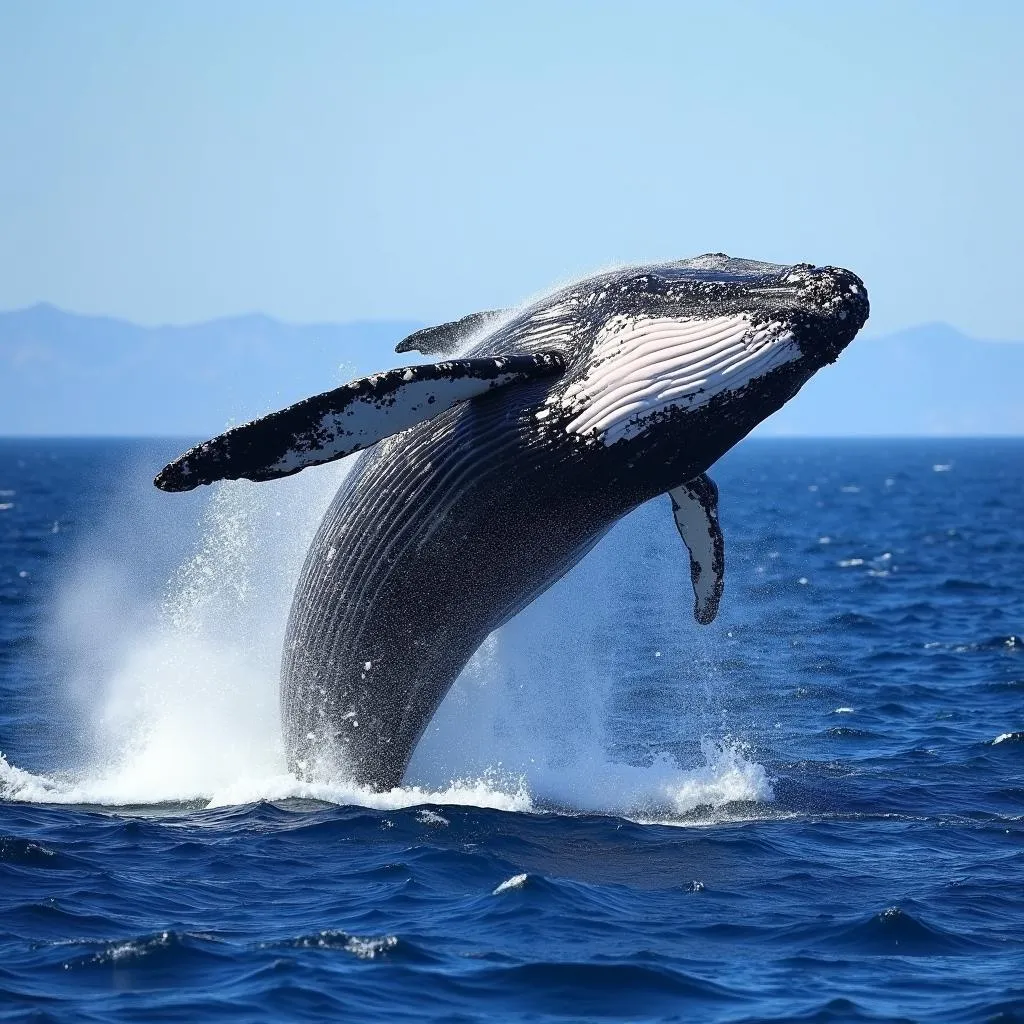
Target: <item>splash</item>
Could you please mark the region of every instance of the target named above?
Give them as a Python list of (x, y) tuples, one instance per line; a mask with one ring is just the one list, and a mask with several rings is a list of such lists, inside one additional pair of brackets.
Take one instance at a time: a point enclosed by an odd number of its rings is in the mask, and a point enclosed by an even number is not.
[(34, 798), (121, 806), (205, 800), (244, 779), (274, 779), (285, 772), (278, 711), (279, 658), (291, 596), (309, 540), (348, 466), (342, 463), (288, 483), (263, 485), (235, 482), (214, 487), (203, 509), (194, 550), (166, 580), (153, 579), (137, 546), (141, 528), (153, 548), (181, 543), (172, 527), (189, 507), (157, 494), (163, 524), (154, 512), (130, 522), (122, 532), (106, 530), (103, 551), (90, 550), (69, 576), (59, 610), (72, 624), (63, 630), (77, 647), (68, 682), (69, 703), (83, 724), (85, 756), (58, 789), (47, 783), (19, 788)]
[(435, 790), (418, 786), (397, 787), (387, 792), (377, 792), (346, 781), (307, 783), (284, 771), (274, 775), (242, 775), (234, 781), (212, 789), (208, 780), (154, 786), (150, 778), (132, 778), (131, 766), (117, 766), (110, 775), (92, 778), (56, 777), (31, 773), (12, 765), (0, 753), (0, 800), (56, 805), (119, 807), (135, 807), (177, 805), (191, 809), (198, 803), (207, 808), (243, 805), (262, 801), (275, 802), (298, 800), (345, 806), (354, 805), (383, 810), (396, 810), (428, 804), (473, 806), (515, 812), (528, 812), (534, 809), (532, 799), (521, 781), (509, 780), (510, 784), (495, 780), (454, 781), (447, 787)]
[[(405, 786), (380, 794), (341, 778), (309, 784), (286, 772), (278, 708), (279, 657), (292, 594), (307, 546), (350, 461), (270, 484), (228, 483), (212, 489), (191, 552), (165, 582), (145, 578), (146, 558), (138, 555), (140, 529), (152, 546), (180, 544), (180, 538), (159, 525), (182, 512), (169, 498), (119, 535), (108, 533), (102, 557), (91, 556), (71, 578), (63, 607), (72, 610), (81, 651), (73, 688), (88, 736), (88, 758), (68, 771), (34, 775), (0, 758), (0, 798), (41, 803), (110, 806), (196, 805), (217, 807), (262, 801), (302, 800), (390, 809), (429, 804), (461, 804), (519, 812), (535, 810), (616, 814), (639, 820), (684, 820), (697, 812), (772, 801), (773, 791), (765, 770), (739, 741), (709, 735), (700, 715), (643, 717), (642, 702), (618, 726), (609, 726), (610, 710), (621, 697), (622, 677), (646, 670), (636, 662), (637, 620), (686, 637), (688, 666), (700, 649), (688, 617), (689, 599), (680, 604), (676, 573), (652, 577), (641, 595), (621, 573), (625, 545), (652, 544), (649, 532), (626, 523), (563, 581), (486, 641), (446, 698), (411, 763)], [(657, 724), (679, 735), (703, 738), (696, 767), (653, 742)], [(675, 534), (667, 535), (667, 552), (654, 551), (652, 565), (672, 564), (678, 555)], [(615, 732), (644, 741), (624, 757)], [(117, 565), (137, 566), (138, 578), (109, 570)], [(680, 691), (694, 692), (694, 678), (679, 680)]]
[(535, 780), (540, 799), (525, 778), (499, 777), (454, 781), (442, 789), (411, 784), (380, 793), (347, 781), (307, 783), (285, 772), (274, 775), (251, 774), (211, 790), (207, 773), (191, 773), (187, 778), (154, 783), (154, 777), (134, 771), (138, 764), (119, 765), (109, 774), (93, 778), (53, 777), (20, 770), (0, 754), (0, 800), (54, 805), (132, 807), (202, 804), (206, 809), (255, 803), (296, 800), (394, 810), (427, 805), (469, 806), (521, 813), (537, 810), (613, 814), (639, 821), (669, 823), (692, 816), (695, 811), (723, 811), (740, 804), (771, 802), (775, 796), (763, 767), (746, 759), (740, 749), (705, 742), (710, 752), (705, 767), (685, 772), (667, 758), (647, 769), (609, 763), (581, 767), (580, 773), (561, 778), (554, 786), (549, 780)]

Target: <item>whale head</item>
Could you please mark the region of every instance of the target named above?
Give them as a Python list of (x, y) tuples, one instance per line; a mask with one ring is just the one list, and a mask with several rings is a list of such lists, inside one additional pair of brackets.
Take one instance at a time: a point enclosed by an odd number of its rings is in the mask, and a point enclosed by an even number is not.
[(552, 390), (541, 416), (585, 442), (618, 449), (693, 448), (695, 435), (715, 459), (794, 395), (816, 371), (835, 360), (863, 326), (869, 310), (866, 288), (855, 274), (839, 268), (764, 263), (713, 255), (624, 271), (593, 280), (591, 293), (578, 299), (591, 324), (586, 343), (577, 350), (561, 386)]

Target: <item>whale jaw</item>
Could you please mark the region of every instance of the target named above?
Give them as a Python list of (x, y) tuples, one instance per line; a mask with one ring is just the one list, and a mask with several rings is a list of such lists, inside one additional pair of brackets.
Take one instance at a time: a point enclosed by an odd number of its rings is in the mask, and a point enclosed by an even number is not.
[(602, 441), (605, 446), (640, 436), (670, 411), (691, 411), (701, 408), (725, 392), (742, 390), (753, 380), (803, 355), (792, 331), (779, 321), (756, 324), (750, 314), (741, 313), (708, 318), (686, 317), (617, 316), (608, 321), (597, 336), (590, 370), (562, 393), (549, 399), (549, 404), (569, 415), (566, 432)]

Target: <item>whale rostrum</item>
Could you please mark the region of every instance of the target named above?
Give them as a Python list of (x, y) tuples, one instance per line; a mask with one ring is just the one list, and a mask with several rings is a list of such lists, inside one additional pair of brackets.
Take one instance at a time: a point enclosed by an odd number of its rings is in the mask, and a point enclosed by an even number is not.
[(269, 480), (367, 448), (344, 479), (312, 542), (296, 588), (282, 656), (281, 708), (289, 768), (304, 778), (346, 776), (380, 790), (400, 785), (413, 750), (446, 692), (484, 639), (572, 568), (618, 520), (648, 500), (667, 494), (676, 526), (689, 554), (694, 618), (705, 625), (717, 616), (724, 589), (724, 544), (718, 511), (718, 489), (706, 472), (721, 456), (793, 396), (816, 371), (835, 360), (868, 319), (868, 297), (861, 279), (841, 268), (763, 263), (711, 254), (690, 259), (607, 271), (565, 286), (517, 310), (483, 312), (409, 335), (396, 349), (451, 358), (374, 374), (231, 430), (190, 450), (162, 470), (155, 483), (164, 490), (185, 490), (221, 479)]

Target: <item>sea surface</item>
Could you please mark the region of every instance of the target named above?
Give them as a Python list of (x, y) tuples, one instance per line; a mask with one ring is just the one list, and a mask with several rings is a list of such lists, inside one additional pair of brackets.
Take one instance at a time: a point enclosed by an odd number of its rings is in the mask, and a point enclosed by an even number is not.
[(574, 572), (485, 644), (453, 689), (417, 751), (404, 789), (375, 795), (341, 778), (313, 786), (287, 776), (280, 744), (276, 675), (284, 618), (304, 548), (346, 465), (327, 466), (268, 486), (237, 483), (185, 496), (159, 494), (148, 483), (178, 442), (3, 439), (0, 452), (0, 1019), (42, 1021), (395, 1020), (492, 1021), (1024, 1021), (1024, 442), (1013, 440), (825, 441), (750, 439), (717, 465), (728, 579), (719, 621), (704, 629), (693, 623), (688, 561), (663, 498), (623, 521)]

